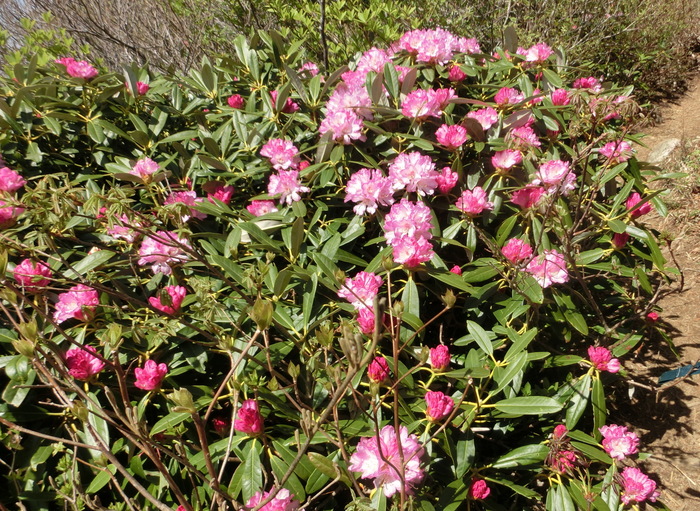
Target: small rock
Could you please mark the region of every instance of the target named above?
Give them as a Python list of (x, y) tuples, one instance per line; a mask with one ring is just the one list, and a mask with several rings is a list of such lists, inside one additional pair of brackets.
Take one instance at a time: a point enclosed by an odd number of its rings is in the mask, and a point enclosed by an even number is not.
[(674, 152), (681, 146), (681, 140), (677, 138), (669, 138), (656, 145), (649, 154), (647, 161), (653, 164), (661, 163), (669, 159)]

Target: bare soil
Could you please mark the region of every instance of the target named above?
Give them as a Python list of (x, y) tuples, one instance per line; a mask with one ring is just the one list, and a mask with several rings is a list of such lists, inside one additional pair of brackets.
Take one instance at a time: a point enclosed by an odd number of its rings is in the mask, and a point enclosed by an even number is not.
[(661, 124), (643, 131), (649, 135), (644, 138), (647, 148), (639, 148), (638, 157), (642, 162), (656, 145), (672, 137), (682, 140), (680, 148), (670, 159), (659, 165), (659, 172), (682, 171), (687, 176), (657, 183), (651, 187), (667, 189), (668, 216), (650, 215), (647, 224), (674, 239), (666, 253), (671, 263), (671, 252), (678, 263), (681, 275), (674, 283), (664, 288), (664, 294), (659, 303), (659, 326), (663, 327), (675, 346), (678, 356), (674, 354), (665, 340), (650, 327), (649, 338), (635, 356), (623, 362), (631, 378), (617, 383), (625, 387), (630, 401), (618, 403), (610, 419), (628, 424), (641, 435), (640, 450), (652, 454), (643, 462), (644, 469), (660, 483), (661, 499), (672, 511), (700, 511), (700, 459), (698, 455), (700, 442), (700, 374), (683, 378), (660, 386), (657, 378), (665, 371), (698, 362), (700, 358), (700, 105), (700, 76), (694, 82), (685, 96), (661, 108)]

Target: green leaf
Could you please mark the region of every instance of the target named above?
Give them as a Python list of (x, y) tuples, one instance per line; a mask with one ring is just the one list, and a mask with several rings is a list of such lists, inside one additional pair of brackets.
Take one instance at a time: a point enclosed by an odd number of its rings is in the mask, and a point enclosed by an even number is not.
[(603, 385), (598, 374), (596, 374), (593, 379), (592, 397), (592, 401), (594, 416), (594, 423), (593, 427), (594, 437), (598, 440), (602, 437), (598, 429), (606, 424), (607, 416), (606, 402)]
[(101, 469), (99, 473), (93, 479), (85, 491), (89, 494), (93, 494), (97, 492), (107, 485), (111, 479), (111, 475), (116, 474), (116, 467), (111, 464), (105, 469)]
[(467, 324), (467, 329), (474, 339), (479, 347), (487, 354), (491, 357), (493, 354), (493, 345), (491, 341), (490, 337), (487, 333), (481, 326), (474, 322), (468, 319)]
[(172, 412), (158, 421), (154, 425), (151, 429), (151, 436), (155, 435), (162, 432), (173, 428), (191, 416), (190, 412)]
[(537, 415), (555, 413), (562, 410), (563, 404), (551, 398), (543, 396), (521, 396), (500, 401), (494, 404), (496, 409), (504, 413), (517, 416), (528, 415)]
[(66, 270), (65, 274), (71, 278), (79, 278), (81, 276), (103, 264), (110, 260), (116, 253), (102, 249), (89, 254), (83, 259)]
[(585, 377), (579, 380), (574, 387), (574, 394), (569, 402), (566, 413), (566, 425), (568, 430), (573, 430), (584, 412), (589, 401), (591, 389), (591, 375), (586, 373)]
[(402, 295), (402, 299), (404, 306), (404, 310), (418, 318), (420, 317), (420, 301), (416, 284), (411, 275), (406, 283)]
[(541, 464), (544, 460), (549, 452), (549, 448), (541, 444), (531, 444), (516, 448), (498, 459), (493, 463), (492, 467), (496, 469), (521, 467), (531, 465)]
[(506, 367), (498, 367), (494, 373), (494, 380), (498, 383), (498, 387), (492, 393), (496, 394), (502, 390), (513, 381), (519, 373), (521, 373), (528, 361), (528, 354), (525, 352), (521, 352), (512, 359)]

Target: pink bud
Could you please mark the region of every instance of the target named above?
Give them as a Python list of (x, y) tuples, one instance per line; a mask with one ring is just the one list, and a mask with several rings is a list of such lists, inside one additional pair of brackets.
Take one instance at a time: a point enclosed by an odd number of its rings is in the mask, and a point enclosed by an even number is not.
[[(651, 212), (652, 208), (651, 204), (647, 202), (633, 210), (631, 213), (632, 218), (636, 218)], [(631, 210), (637, 206), (642, 200), (640, 194), (634, 191), (626, 201), (626, 206), (628, 210)]]
[(442, 392), (438, 391), (428, 391), (425, 396), (426, 406), (426, 415), (428, 419), (433, 422), (437, 421), (449, 415), (454, 408), (455, 404), (453, 399)]
[(620, 249), (624, 247), (628, 241), (630, 236), (625, 232), (621, 233), (615, 233), (613, 236), (611, 241), (613, 246), (617, 249)]
[(462, 275), (462, 270), (460, 266), (456, 265), (454, 265), (449, 271), (457, 275)]
[(490, 489), (486, 481), (482, 479), (473, 479), (471, 486), (469, 490), (469, 498), (475, 500), (482, 500), (487, 498), (490, 494)]
[(656, 312), (649, 312), (646, 316), (646, 320), (651, 323), (653, 323), (657, 322), (659, 318), (659, 314)]
[(137, 94), (142, 95), (146, 94), (149, 90), (150, 88), (149, 84), (140, 81), (136, 81), (136, 86)]
[(167, 365), (164, 363), (157, 364), (154, 360), (147, 360), (145, 363), (143, 368), (137, 368), (134, 370), (136, 379), (135, 386), (143, 390), (151, 391), (157, 389), (160, 385), (168, 370)]
[(460, 82), (466, 78), (467, 76), (458, 65), (454, 65), (450, 68), (449, 75), (449, 80), (453, 82)]
[(369, 364), (368, 369), (368, 376), (370, 380), (374, 382), (379, 383), (383, 382), (388, 379), (390, 373), (388, 364), (385, 358), (381, 356), (378, 356)]
[(234, 423), (234, 429), (243, 433), (254, 436), (259, 435), (263, 432), (264, 420), (260, 413), (257, 401), (250, 399), (245, 401), (244, 401), (241, 407), (238, 411)]
[(242, 96), (238, 94), (233, 94), (235, 95), (230, 96), (227, 101), (229, 106), (232, 108), (239, 109), (243, 108), (244, 104), (244, 100)]
[(559, 424), (554, 428), (553, 433), (553, 438), (559, 440), (563, 438), (566, 434), (568, 431), (565, 425), (561, 424)]
[(592, 346), (588, 348), (588, 356), (593, 366), (600, 371), (606, 371), (612, 373), (617, 373), (621, 367), (618, 359), (612, 357), (610, 350), (604, 347), (596, 347)]
[(15, 192), (26, 184), (26, 180), (17, 172), (7, 167), (2, 167), (0, 170), (0, 191), (3, 191), (13, 193)]
[(430, 364), (433, 369), (440, 372), (445, 371), (449, 367), (450, 363), (450, 352), (448, 346), (440, 344), (434, 348), (430, 348)]

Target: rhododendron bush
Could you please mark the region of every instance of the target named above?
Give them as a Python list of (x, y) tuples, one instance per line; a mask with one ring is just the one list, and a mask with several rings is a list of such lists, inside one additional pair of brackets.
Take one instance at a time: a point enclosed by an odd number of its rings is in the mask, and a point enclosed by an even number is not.
[(597, 78), (568, 75), (561, 56), (544, 44), (485, 52), (476, 41), (438, 30), (408, 32), (389, 49), (372, 48), (341, 70), (311, 73), (296, 44), (288, 50), (276, 34), (236, 40), (237, 54), (184, 77), (155, 76), (138, 67), (111, 74), (67, 57), (42, 68), (31, 64), (3, 87), (0, 101), (2, 318), (4, 389), (0, 413), (7, 504), (22, 501), (29, 509), (49, 509), (54, 501), (72, 509), (620, 509), (644, 502), (660, 510), (658, 483), (638, 461), (644, 449), (632, 425), (613, 424), (606, 412), (631, 351), (645, 341), (659, 286), (670, 277), (655, 234), (643, 224), (645, 212), (665, 210), (629, 145), (628, 121), (636, 112), (631, 90), (619, 90)]

